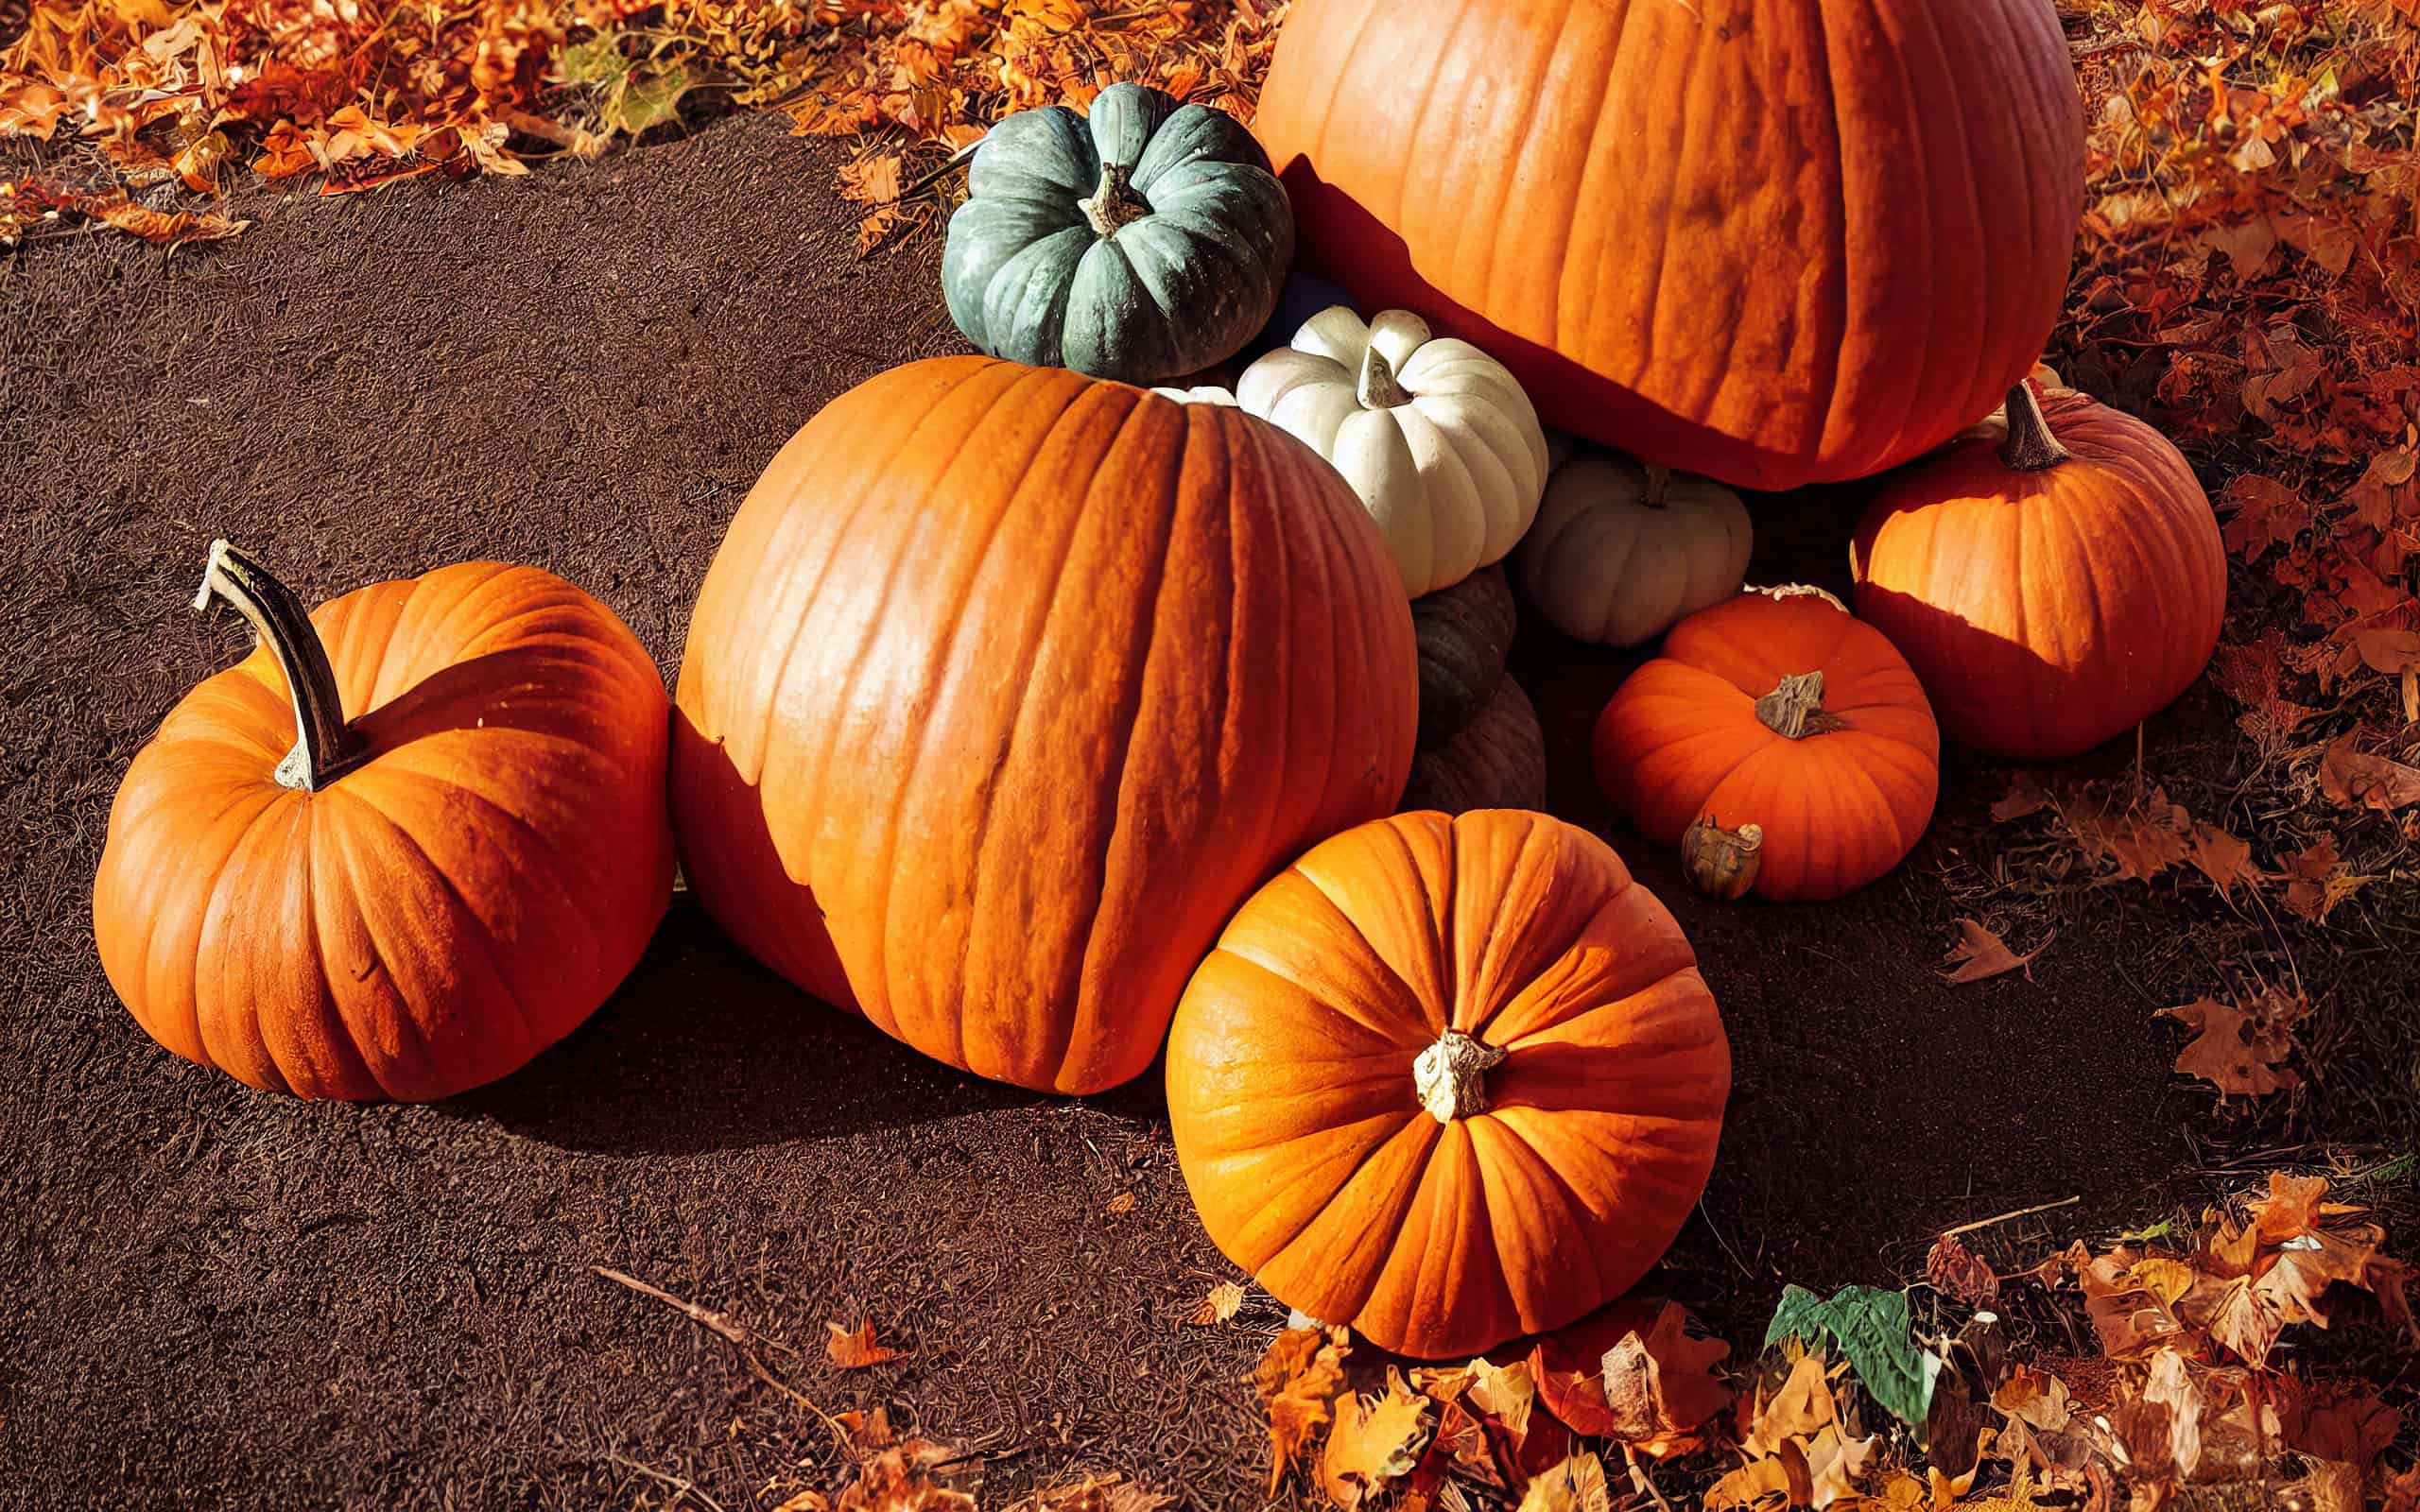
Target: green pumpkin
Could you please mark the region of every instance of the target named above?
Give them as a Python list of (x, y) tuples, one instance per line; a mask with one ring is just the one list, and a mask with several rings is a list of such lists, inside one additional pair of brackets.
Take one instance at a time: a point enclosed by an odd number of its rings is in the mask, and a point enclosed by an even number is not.
[(1120, 82), (1099, 93), (1085, 117), (1060, 106), (1018, 112), (994, 126), (973, 156), (968, 199), (950, 218), (942, 286), (953, 319), (972, 343), (986, 353), (1030, 365), (1062, 366), (1098, 377), (1148, 385), (1207, 368), (1234, 354), (1265, 325), (1279, 298), (1294, 249), (1291, 208), (1259, 145), (1232, 116), (1142, 86)]

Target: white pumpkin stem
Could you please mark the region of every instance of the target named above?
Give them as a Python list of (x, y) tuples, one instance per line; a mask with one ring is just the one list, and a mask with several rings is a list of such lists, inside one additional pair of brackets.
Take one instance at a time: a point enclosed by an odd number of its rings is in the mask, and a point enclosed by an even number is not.
[(1413, 1065), (1413, 1080), (1423, 1108), (1443, 1125), (1485, 1111), (1489, 1105), (1484, 1083), (1486, 1073), (1506, 1058), (1507, 1051), (1449, 1028), (1436, 1043), (1417, 1056)]
[(1649, 507), (1665, 508), (1671, 473), (1669, 467), (1649, 463), (1646, 467), (1646, 488), (1643, 502)]
[(1150, 204), (1129, 187), (1131, 169), (1126, 165), (1104, 162), (1095, 196), (1078, 201), (1093, 231), (1105, 239), (1114, 239), (1119, 228), (1151, 213)]
[(1391, 365), (1374, 343), (1365, 348), (1357, 384), (1357, 398), (1361, 407), (1370, 410), (1392, 408), (1409, 403), (1412, 397), (1399, 383)]
[(272, 774), (281, 785), (314, 793), (369, 758), (369, 744), (343, 719), (340, 696), (327, 653), (299, 598), (251, 557), (222, 539), (212, 542), (203, 579), (193, 603), (197, 611), (207, 610), (214, 596), (234, 607), (253, 627), (261, 644), (268, 647), (286, 681), (295, 711), (298, 741)]
[(1846, 722), (1822, 709), (1825, 679), (1819, 669), (1804, 673), (1785, 675), (1775, 689), (1756, 700), (1754, 711), (1758, 720), (1771, 730), (1793, 741), (1844, 728)]
[(2009, 433), (1998, 453), (2003, 465), (2014, 471), (2031, 472), (2047, 470), (2071, 458), (2071, 454), (2058, 441), (2048, 424), (2031, 383), (2022, 379), (2008, 394), (2005, 410)]
[(1816, 585), (1803, 583), (1768, 586), (1744, 585), (1742, 592), (1771, 598), (1778, 602), (1796, 597), (1815, 597), (1844, 613), (1850, 612), (1846, 604), (1837, 595)]

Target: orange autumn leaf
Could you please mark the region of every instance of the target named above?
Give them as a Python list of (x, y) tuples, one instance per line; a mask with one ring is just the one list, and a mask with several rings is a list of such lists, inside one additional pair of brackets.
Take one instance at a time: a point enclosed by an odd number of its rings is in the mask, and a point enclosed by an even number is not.
[(826, 1355), (832, 1364), (842, 1369), (869, 1368), (896, 1358), (900, 1351), (879, 1344), (872, 1320), (864, 1320), (853, 1331), (836, 1322), (827, 1323)]
[(1236, 1314), (1246, 1297), (1246, 1287), (1233, 1281), (1222, 1281), (1215, 1284), (1187, 1317), (1187, 1323), (1197, 1326), (1206, 1326), (1227, 1322)]
[(1320, 1461), (1320, 1482), (1332, 1505), (1341, 1512), (1356, 1512), (1367, 1503), (1385, 1496), (1391, 1484), (1411, 1473), (1429, 1440), (1433, 1404), (1428, 1398), (1410, 1389), (1398, 1370), (1390, 1366), (1385, 1392), (1365, 1397), (1344, 1392), (1335, 1400), (1333, 1423)]
[(1624, 1443), (1658, 1459), (1695, 1447), (1703, 1425), (1730, 1402), (1730, 1391), (1712, 1373), (1729, 1354), (1729, 1344), (1699, 1333), (1687, 1310), (1675, 1302), (1625, 1297), (1538, 1340), (1526, 1362), (1541, 1406), (1578, 1435)]
[(172, 246), (187, 242), (220, 240), (237, 235), (251, 225), (250, 220), (235, 220), (215, 213), (178, 212), (166, 213), (122, 199), (88, 206), (85, 212), (94, 218), (158, 245)]
[(2273, 987), (2264, 988), (2244, 1007), (2207, 998), (2160, 1011), (2160, 1016), (2180, 1022), (2196, 1036), (2179, 1055), (2173, 1067), (2178, 1073), (2205, 1080), (2220, 1089), (2221, 1099), (2235, 1095), (2257, 1097), (2299, 1086), (2300, 1076), (2283, 1064), (2296, 1049), (2292, 1029), (2310, 1011), (2306, 1001)]
[(881, 153), (841, 166), (839, 173), (841, 198), (856, 202), (875, 205), (890, 204), (898, 200), (901, 193), (900, 174), (902, 160), (897, 153)]
[(2328, 747), (2321, 762), (2318, 780), (2322, 792), (2332, 801), (2344, 807), (2389, 813), (2420, 802), (2420, 769), (2378, 755), (2362, 752), (2357, 748), (2358, 731), (2346, 733)]
[(1254, 1371), (1253, 1384), (1269, 1424), (1272, 1452), (1270, 1494), (1273, 1496), (1317, 1430), (1330, 1421), (1331, 1405), (1344, 1387), (1342, 1362), (1350, 1349), (1343, 1330), (1288, 1329), (1277, 1334)]
[(1954, 968), (1938, 973), (1945, 981), (1956, 985), (1972, 983), (2021, 969), (2031, 981), (2030, 963), (2043, 952), (2056, 936), (2055, 928), (2031, 952), (2019, 956), (2011, 951), (2000, 936), (1970, 918), (1957, 920), (1962, 937), (1950, 948), (1944, 964)]
[(2283, 858), (2288, 885), (2284, 898), (2289, 910), (2308, 921), (2323, 922), (2336, 906), (2375, 880), (2373, 876), (2353, 874), (2341, 862), (2337, 840), (2332, 833), (2324, 833), (2310, 845)]
[(2265, 875), (2252, 863), (2250, 843), (2221, 828), (2204, 821), (2195, 821), (2190, 833), (2189, 862), (2215, 885), (2222, 895), (2232, 896), (2235, 886), (2256, 887)]

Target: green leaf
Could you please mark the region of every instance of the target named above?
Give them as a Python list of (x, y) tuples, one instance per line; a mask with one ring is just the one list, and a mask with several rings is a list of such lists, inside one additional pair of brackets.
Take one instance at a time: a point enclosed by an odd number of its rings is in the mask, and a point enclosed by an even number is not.
[(1794, 1284), (1786, 1288), (1764, 1342), (1766, 1349), (1791, 1335), (1812, 1346), (1827, 1338), (1838, 1343), (1858, 1381), (1880, 1406), (1904, 1422), (1920, 1428), (1926, 1421), (1943, 1362), (1914, 1343), (1907, 1294), (1862, 1286), (1846, 1286), (1827, 1301)]
[(603, 88), (619, 82), (628, 71), (628, 63), (621, 51), (621, 39), (617, 32), (604, 32), (559, 52), (555, 60), (556, 78), (564, 83)]
[(634, 76), (613, 98), (605, 114), (608, 127), (634, 136), (676, 117), (678, 103), (689, 87), (687, 70), (677, 62), (659, 71)]

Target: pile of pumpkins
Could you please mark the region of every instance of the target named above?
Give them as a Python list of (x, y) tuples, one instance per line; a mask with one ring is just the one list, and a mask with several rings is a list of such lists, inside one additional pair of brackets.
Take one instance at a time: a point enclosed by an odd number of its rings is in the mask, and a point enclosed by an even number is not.
[[(2218, 634), (2224, 570), (2209, 506), (2175, 451), (2143, 424), (2029, 373), (2058, 310), (2082, 195), (2080, 108), (2057, 21), (2044, 0), (1979, 0), (1946, 26), (1922, 0), (1883, 0), (1844, 23), (1810, 0), (1568, 5), (1295, 0), (1251, 133), (1221, 112), (1132, 86), (1002, 121), (977, 152), (943, 259), (947, 306), (981, 352), (887, 370), (829, 404), (781, 450), (731, 524), (695, 606), (675, 699), (611, 610), (544, 572), (472, 563), (361, 590), (309, 612), (247, 554), (215, 546), (203, 590), (253, 621), (262, 649), (185, 697), (125, 776), (94, 898), (101, 961), (142, 1026), (177, 1054), (302, 1096), (438, 1098), (510, 1072), (580, 1022), (630, 971), (666, 904), (675, 868), (736, 943), (791, 981), (954, 1067), (1040, 1090), (1095, 1092), (1165, 1063), (1177, 1153), (1208, 1233), (1283, 1301), (1413, 1356), (1463, 1355), (1576, 1320), (1651, 1268), (1704, 1188), (1731, 1080), (1723, 1026), (1683, 932), (1600, 838), (1545, 814), (1538, 719), (1504, 669), (1520, 594), (1567, 636), (1662, 646), (1612, 694), (1593, 736), (1598, 779), (1622, 812), (1711, 893), (1835, 898), (1896, 866), (1930, 817), (1942, 733), (1993, 757), (2060, 759), (2131, 729), (2197, 677)], [(1856, 610), (1818, 590), (1743, 591), (1751, 527), (1737, 493), (1881, 474), (1852, 547)]]

